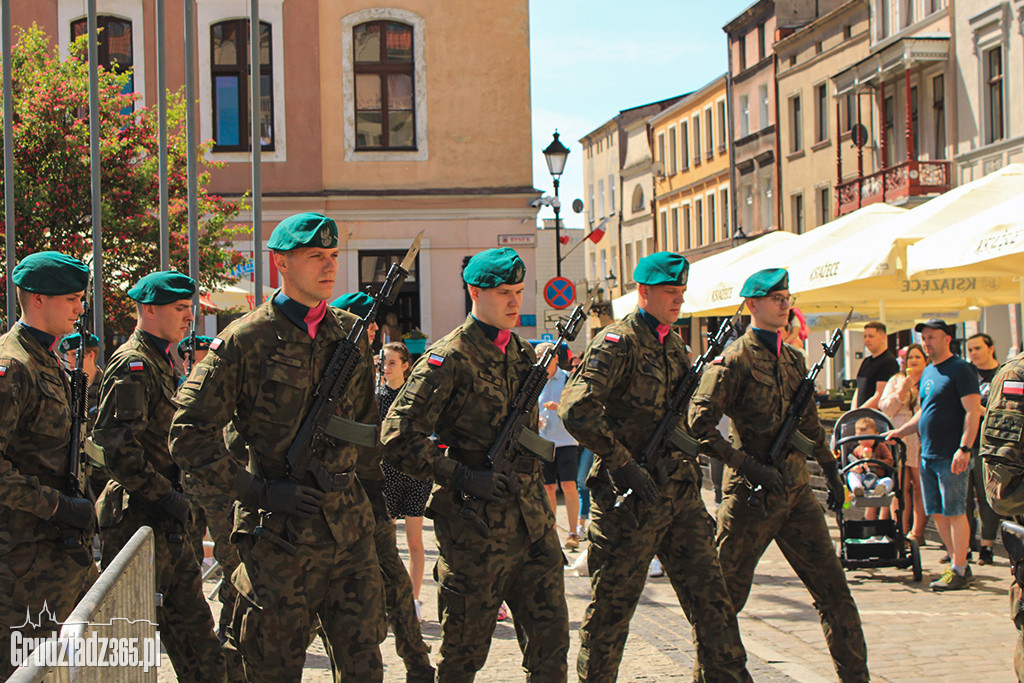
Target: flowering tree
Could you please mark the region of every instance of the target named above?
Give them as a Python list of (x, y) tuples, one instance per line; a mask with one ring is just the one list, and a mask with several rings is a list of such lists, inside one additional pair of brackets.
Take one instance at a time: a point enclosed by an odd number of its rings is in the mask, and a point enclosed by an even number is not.
[[(55, 250), (88, 260), (92, 255), (91, 184), (89, 146), (87, 36), (73, 42), (69, 56), (63, 59), (36, 25), (21, 31), (13, 50), (15, 205), (15, 230), (17, 258), (42, 250)], [(112, 333), (128, 333), (135, 325), (134, 305), (125, 292), (142, 276), (159, 268), (159, 203), (157, 110), (144, 107), (126, 114), (138, 96), (123, 93), (129, 76), (100, 68), (99, 75), (103, 280), (105, 327)], [(199, 283), (204, 290), (216, 291), (235, 281), (228, 271), (244, 259), (230, 247), (230, 240), (243, 230), (231, 223), (243, 206), (206, 191), (210, 172), (203, 170), (198, 180), (199, 236)], [(188, 273), (186, 148), (184, 99), (180, 92), (168, 98), (169, 255), (171, 268)], [(203, 159), (213, 141), (199, 145), (199, 164), (208, 168), (218, 165)], [(6, 223), (0, 208), (0, 242), (5, 239)], [(3, 207), (3, 184), (7, 182), (0, 167), (0, 207)], [(1, 310), (6, 310), (6, 293), (0, 290)], [(0, 264), (6, 277), (6, 254)]]

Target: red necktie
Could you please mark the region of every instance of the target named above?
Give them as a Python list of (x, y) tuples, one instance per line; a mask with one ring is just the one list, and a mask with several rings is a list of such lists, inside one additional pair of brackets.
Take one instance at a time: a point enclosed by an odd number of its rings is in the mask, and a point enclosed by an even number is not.
[(315, 338), (319, 325), (322, 321), (326, 313), (327, 306), (326, 301), (321, 301), (316, 307), (309, 309), (304, 319), (307, 326), (310, 337)]

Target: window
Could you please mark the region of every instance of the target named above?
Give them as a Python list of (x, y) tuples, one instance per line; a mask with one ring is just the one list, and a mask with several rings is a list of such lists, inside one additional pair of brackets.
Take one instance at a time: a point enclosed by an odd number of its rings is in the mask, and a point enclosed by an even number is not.
[(703, 200), (699, 198), (695, 200), (695, 226), (696, 246), (702, 246), (704, 243), (704, 235), (703, 230), (704, 226), (703, 213)]
[(716, 241), (715, 231), (717, 226), (715, 196), (713, 193), (707, 195), (706, 199), (708, 218), (708, 223), (709, 243)]
[(683, 169), (687, 169), (690, 165), (689, 144), (689, 129), (687, 120), (681, 123), (680, 135), (681, 147), (681, 165)]
[(749, 99), (748, 95), (740, 95), (740, 138), (745, 137), (750, 134), (750, 122)]
[(815, 54), (821, 54), (823, 50), (823, 42), (818, 40), (815, 44)]
[(588, 281), (596, 281), (601, 279), (602, 275), (597, 270), (597, 255), (594, 251), (589, 254), (589, 269), (587, 277)]
[(843, 25), (843, 41), (850, 39), (852, 36), (852, 25)]
[(713, 123), (713, 114), (710, 108), (704, 111), (705, 121), (706, 153), (706, 158), (710, 161), (713, 157), (714, 144)]
[(918, 92), (917, 85), (911, 88), (911, 112), (912, 134), (912, 141), (915, 159), (920, 155), (919, 130), (920, 126), (918, 113), (919, 109)]
[(828, 187), (823, 187), (818, 190), (818, 210), (819, 214), (818, 219), (818, 226), (826, 224), (831, 220), (831, 207)]
[(683, 227), (682, 225), (684, 240), (685, 242), (684, 247), (687, 251), (690, 249), (693, 242), (691, 234), (691, 208), (689, 204), (683, 206)]
[(759, 102), (759, 130), (768, 127), (771, 123), (770, 116), (768, 87), (765, 85), (760, 85), (758, 90)]
[(803, 198), (802, 194), (796, 194), (792, 196), (793, 231), (797, 234), (802, 234), (804, 231)]
[(1004, 105), (1002, 47), (998, 46), (985, 52), (985, 101), (987, 122), (986, 131), (986, 142), (990, 143), (1002, 139), (1004, 135)]
[(790, 98), (790, 126), (791, 140), (790, 151), (795, 153), (803, 150), (802, 135), (802, 123), (801, 100), (799, 95)]
[(633, 243), (626, 243), (624, 246), (624, 266), (623, 279), (627, 282), (632, 282), (634, 266), (633, 265)]
[(945, 134), (944, 91), (944, 75), (938, 75), (932, 79), (933, 101), (933, 117), (935, 133), (934, 148), (934, 159), (940, 159), (945, 158), (946, 139)]
[(903, 20), (902, 25), (904, 28), (908, 27), (914, 23), (914, 7), (916, 0), (903, 0)]
[(889, 166), (890, 160), (893, 156), (892, 151), (895, 140), (895, 101), (893, 96), (885, 97), (884, 106), (884, 126), (886, 138), (885, 154), (882, 160), (883, 167)]
[[(670, 247), (672, 251), (679, 251), (679, 211), (677, 207), (673, 207), (671, 210), (671, 220), (672, 242)], [(666, 248), (670, 248), (669, 247), (666, 243)]]
[(758, 25), (757, 29), (758, 35), (758, 52), (759, 60), (764, 60), (766, 56), (766, 27), (763, 22)]
[(663, 134), (659, 134), (657, 143), (658, 147), (657, 154), (658, 152), (658, 159), (663, 165), (666, 174), (668, 171), (668, 162), (666, 154), (665, 135)]
[(604, 279), (609, 272), (607, 260), (607, 250), (603, 248), (600, 252), (600, 269), (598, 273), (598, 279)]
[[(213, 137), (215, 144), (214, 151), (246, 151), (251, 149), (249, 50), (249, 21), (242, 19), (218, 22), (210, 27)], [(260, 22), (260, 106), (259, 117), (261, 149), (272, 151), (274, 147), (273, 89), (272, 66), (272, 33), (270, 23)]]
[(660, 243), (663, 249), (668, 249), (668, 223), (667, 212), (663, 210), (660, 213)]
[(828, 110), (829, 105), (826, 84), (821, 84), (815, 87), (815, 105), (816, 109), (815, 116), (815, 142), (821, 142), (827, 140), (829, 135)]
[(878, 12), (880, 31), (879, 38), (880, 40), (886, 38), (890, 33), (890, 11), (889, 0), (878, 0)]
[(610, 174), (608, 177), (609, 209), (609, 215), (616, 213), (617, 210), (615, 198), (615, 186), (616, 188), (615, 176)]
[(355, 80), (356, 150), (416, 150), (416, 138), (413, 45), (413, 26), (391, 21), (374, 21), (353, 26), (353, 47)]
[(588, 221), (592, 223), (597, 218), (597, 209), (595, 199), (594, 185), (592, 183), (588, 185), (588, 195), (589, 199), (588, 206)]
[(668, 130), (668, 150), (667, 173), (670, 175), (674, 175), (677, 171), (676, 138), (676, 129), (673, 127)]
[(604, 180), (598, 180), (597, 191), (597, 214), (600, 218), (606, 216), (605, 193)]
[(730, 222), (729, 193), (729, 189), (722, 189), (720, 192), (720, 205), (722, 232), (722, 238), (727, 240), (730, 236), (729, 224)]
[(644, 209), (644, 194), (642, 185), (638, 183), (634, 188), (631, 206), (634, 213), (642, 212)]
[(845, 95), (845, 110), (846, 122), (845, 131), (849, 131), (857, 124), (858, 120), (856, 105), (856, 97), (852, 92)]
[(726, 110), (725, 101), (723, 100), (716, 103), (718, 122), (718, 145), (720, 153), (724, 153), (727, 142), (727, 136), (726, 127), (727, 123), (726, 118)]
[(694, 158), (694, 165), (696, 166), (701, 164), (701, 126), (700, 117), (698, 116), (693, 118), (692, 122), (693, 126)]
[(741, 72), (747, 68), (746, 49), (746, 35), (741, 35), (737, 42), (739, 70)]
[[(135, 92), (134, 78), (133, 41), (132, 22), (112, 16), (98, 15), (96, 24), (100, 30), (97, 37), (98, 63), (105, 69), (119, 74), (129, 72), (128, 81), (123, 90), (124, 94)], [(88, 33), (88, 19), (84, 18), (71, 23), (71, 37), (72, 41)], [(122, 114), (131, 114), (134, 110), (134, 105), (129, 105), (122, 110)]]

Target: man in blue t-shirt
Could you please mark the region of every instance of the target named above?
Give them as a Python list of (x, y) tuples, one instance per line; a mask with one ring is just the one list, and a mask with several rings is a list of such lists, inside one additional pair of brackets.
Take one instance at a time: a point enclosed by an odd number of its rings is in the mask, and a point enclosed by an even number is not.
[(886, 434), (890, 437), (900, 437), (918, 431), (921, 442), (921, 487), (925, 513), (932, 515), (951, 559), (951, 567), (929, 585), (933, 591), (955, 590), (967, 587), (973, 580), (967, 557), (970, 541), (970, 527), (966, 514), (966, 498), (971, 453), (982, 412), (977, 375), (967, 362), (951, 353), (950, 346), (954, 330), (942, 320), (933, 319), (914, 327), (922, 336), (923, 345), (931, 363), (924, 371), (919, 382), (920, 408), (905, 425)]

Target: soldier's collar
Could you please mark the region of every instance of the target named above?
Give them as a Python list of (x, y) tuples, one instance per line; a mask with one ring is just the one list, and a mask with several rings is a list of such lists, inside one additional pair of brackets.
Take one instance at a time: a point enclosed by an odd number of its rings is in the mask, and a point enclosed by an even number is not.
[(22, 327), (47, 351), (53, 351), (56, 341), (56, 337), (36, 328), (32, 327), (19, 319), (18, 324)]
[(140, 328), (144, 338), (148, 340), (157, 351), (170, 363), (172, 363), (170, 352), (170, 342)]
[(777, 332), (772, 332), (751, 326), (752, 333), (760, 343), (776, 357), (781, 356), (781, 335)]

